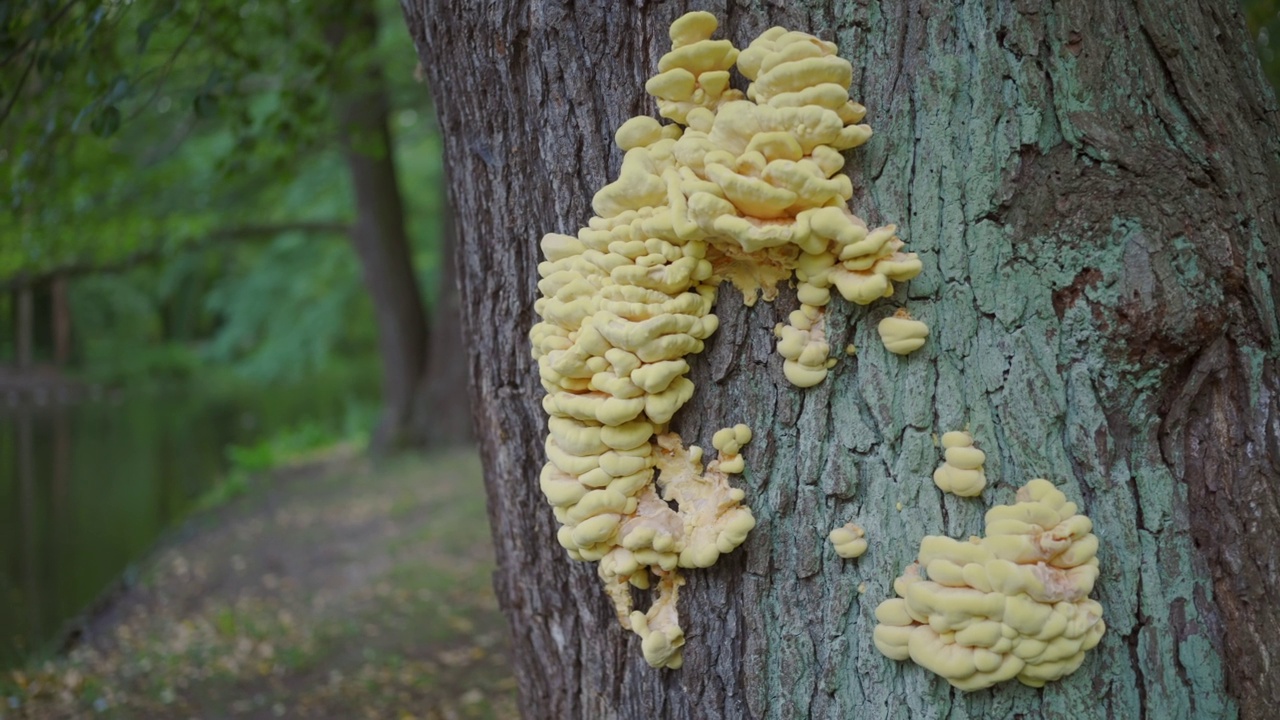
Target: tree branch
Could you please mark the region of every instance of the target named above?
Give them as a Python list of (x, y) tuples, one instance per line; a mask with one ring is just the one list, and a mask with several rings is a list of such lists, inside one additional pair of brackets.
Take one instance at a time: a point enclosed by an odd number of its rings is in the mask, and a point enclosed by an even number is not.
[(66, 277), (121, 272), (140, 265), (158, 261), (171, 252), (181, 252), (205, 250), (221, 242), (273, 238), (285, 232), (302, 232), (312, 234), (332, 234), (349, 235), (350, 224), (333, 221), (300, 221), (298, 222), (239, 226), (215, 230), (198, 240), (185, 244), (178, 248), (166, 248), (160, 245), (138, 250), (112, 262), (103, 263), (90, 260), (75, 260), (43, 270), (32, 272), (20, 272), (0, 281), (0, 292), (9, 292), (33, 285), (58, 276)]
[[(198, 11), (192, 25), (176, 48), (170, 55), (160, 70), (160, 77), (148, 98), (136, 108), (129, 118), (131, 120), (135, 119), (148, 109), (165, 86), (175, 64), (177, 60), (199, 27), (203, 18), (203, 8)], [(152, 71), (147, 71), (139, 80), (147, 74)]]
[(0, 114), (0, 124), (3, 124), (10, 114), (16, 103), (31, 71), (36, 63), (37, 56), (33, 52), (31, 57), (12, 92), (11, 96)]
[[(14, 49), (2, 60), (0, 60), (0, 67), (4, 66), (23, 53), (31, 44), (39, 39), (35, 36), (28, 37)], [(79, 0), (68, 0), (49, 20), (47, 29), (59, 22), (69, 9), (76, 4)]]

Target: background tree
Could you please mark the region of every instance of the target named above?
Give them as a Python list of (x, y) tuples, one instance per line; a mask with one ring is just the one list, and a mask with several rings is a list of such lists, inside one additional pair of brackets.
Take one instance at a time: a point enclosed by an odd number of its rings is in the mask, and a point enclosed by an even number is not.
[[(0, 286), (9, 292), (19, 349), (30, 348), (32, 293), (41, 298), (71, 277), (98, 276), (73, 287), (72, 299), (92, 295), (181, 304), (216, 316), (199, 335), (202, 359), (231, 364), (258, 380), (294, 379), (368, 339), (377, 341), (366, 354), (381, 361), (383, 409), (373, 441), (379, 450), (461, 440), (469, 435), (466, 421), (438, 427), (416, 410), (433, 391), (434, 370), (463, 362), (460, 353), (430, 356), (427, 299), (455, 283), (434, 278), (444, 227), (439, 192), (419, 193), (408, 207), (401, 200), (401, 179), (432, 189), (441, 183), (432, 123), (405, 103), (421, 106), (404, 35), (378, 32), (389, 4), (158, 3), (146, 6), (89, 0), (42, 1), (0, 9), (0, 157), (12, 218), (0, 231)], [(191, 335), (172, 337), (166, 321), (143, 335), (77, 322), (88, 365), (100, 373), (116, 356), (142, 357), (155, 339), (192, 341)], [(99, 276), (144, 264), (164, 265), (160, 275), (119, 283)], [(150, 373), (183, 354), (166, 347), (158, 362), (140, 364)], [(100, 303), (78, 301), (58, 305), (62, 318)], [(350, 251), (325, 240), (350, 236), (359, 264), (348, 263)], [(407, 174), (396, 169), (397, 154), (414, 162)], [(451, 402), (465, 418), (465, 400), (455, 392)], [(269, 248), (231, 249), (245, 239)], [(391, 126), (396, 117), (403, 139), (397, 144)], [(377, 333), (362, 331), (371, 313)], [(357, 293), (362, 276), (370, 304)]]
[(1241, 0), (1250, 32), (1253, 36), (1261, 63), (1274, 88), (1280, 86), (1280, 0)]
[[(784, 382), (771, 330), (797, 304), (792, 294), (747, 310), (727, 291), (716, 307), (722, 327), (694, 363), (695, 396), (673, 425), (687, 441), (706, 445), (715, 428), (746, 421), (756, 432), (741, 482), (760, 522), (745, 545), (708, 572), (693, 573), (680, 599), (688, 643), (682, 671), (647, 668), (635, 638), (620, 629), (589, 565), (570, 562), (554, 540), (555, 524), (537, 486), (545, 424), (525, 334), (533, 322), (538, 239), (547, 231), (574, 232), (590, 215), (590, 198), (620, 167), (612, 131), (630, 115), (654, 113), (641, 88), (668, 44), (666, 29), (689, 3), (599, 5), (495, 2), (481, 10), (435, 0), (401, 0), (440, 113), (459, 234), (463, 329), (474, 354), (473, 391), (500, 568), (495, 581), (514, 636), (516, 672), (528, 717), (911, 717), (1268, 718), (1280, 681), (1266, 660), (1280, 651), (1280, 579), (1274, 549), (1280, 537), (1280, 378), (1277, 374), (1280, 150), (1276, 107), (1236, 6), (1217, 3), (968, 2), (704, 4), (739, 47), (773, 24), (835, 40), (856, 68), (854, 86), (877, 135), (851, 158), (856, 210), (873, 224), (893, 221), (926, 270), (896, 297), (934, 329), (926, 350), (904, 361), (880, 351), (873, 324), (891, 308), (834, 306), (829, 327), (831, 345), (862, 348), (818, 387), (800, 392)], [(983, 510), (1037, 475), (1062, 483), (1095, 520), (1103, 574), (1095, 593), (1106, 608), (1107, 635), (1077, 673), (1040, 691), (1013, 684), (964, 695), (914, 665), (887, 661), (871, 646), (872, 612), (927, 533), (963, 536), (980, 531)], [(937, 460), (932, 434), (968, 424), (987, 444), (991, 485), (982, 504), (939, 495), (927, 479)], [(872, 550), (855, 565), (838, 561), (822, 537), (850, 518), (867, 527)]]

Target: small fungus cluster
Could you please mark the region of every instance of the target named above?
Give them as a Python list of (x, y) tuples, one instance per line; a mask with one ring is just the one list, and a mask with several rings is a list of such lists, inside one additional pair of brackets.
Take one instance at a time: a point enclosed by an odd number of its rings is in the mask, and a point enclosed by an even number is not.
[(878, 325), (877, 330), (886, 349), (894, 354), (907, 355), (923, 346), (928, 335), (929, 330), (926, 324), (918, 320), (913, 319), (905, 309), (900, 309), (892, 316), (884, 318)]
[(944, 434), (941, 440), (944, 451), (944, 463), (935, 470), (933, 477), (934, 482), (940, 490), (963, 497), (974, 497), (980, 494), (987, 482), (983, 468), (985, 453), (973, 446), (973, 438), (970, 433), (961, 431), (952, 431)]
[[(742, 291), (746, 304), (776, 297), (778, 283), (794, 277), (801, 306), (777, 332), (786, 378), (801, 388), (820, 383), (833, 363), (825, 332), (825, 311), (833, 287), (848, 300), (864, 305), (893, 293), (894, 285), (920, 273), (921, 262), (904, 251), (892, 225), (871, 229), (846, 206), (854, 191), (840, 152), (861, 145), (871, 136), (863, 107), (849, 99), (852, 65), (836, 55), (836, 46), (807, 34), (772, 27), (740, 53), (729, 40), (711, 40), (718, 23), (712, 14), (693, 11), (671, 25), (672, 50), (659, 60), (659, 73), (645, 84), (670, 126), (649, 117), (632, 117), (614, 136), (625, 155), (618, 178), (594, 195), (595, 216), (575, 235), (547, 234), (540, 244), (547, 260), (539, 265), (541, 299), (534, 306), (541, 319), (530, 332), (550, 419), (541, 486), (562, 526), (557, 537), (573, 559), (599, 561), (599, 573), (624, 625), (642, 636), (645, 658), (654, 666), (679, 667), (683, 638), (675, 608), (680, 568), (707, 567), (742, 542), (755, 521), (726, 476), (745, 470), (739, 451), (751, 434), (744, 425), (716, 433), (714, 443), (721, 455), (702, 469), (700, 448), (685, 448), (667, 425), (693, 393), (686, 356), (700, 352), (719, 322), (711, 310), (719, 283), (727, 279)], [(646, 588), (657, 578), (657, 597), (647, 613), (632, 612), (630, 586)], [(728, 87), (734, 65), (751, 82), (745, 93)]]
[(831, 531), (828, 537), (838, 555), (843, 558), (848, 559), (858, 558), (865, 553), (868, 548), (868, 543), (865, 537), (865, 530), (860, 526), (852, 523), (848, 523)]
[(1088, 597), (1098, 576), (1097, 537), (1091, 533), (1092, 523), (1047, 480), (1033, 479), (1017, 492), (1017, 504), (993, 507), (986, 514), (986, 537), (964, 541), (929, 535), (922, 540), (918, 558), (893, 585), (899, 597), (883, 601), (876, 610), (875, 646), (895, 661), (910, 659), (963, 690), (977, 690), (1014, 678), (1035, 688), (1068, 675), (1079, 667), (1088, 651), (1097, 645), (1105, 629), (1100, 604)]

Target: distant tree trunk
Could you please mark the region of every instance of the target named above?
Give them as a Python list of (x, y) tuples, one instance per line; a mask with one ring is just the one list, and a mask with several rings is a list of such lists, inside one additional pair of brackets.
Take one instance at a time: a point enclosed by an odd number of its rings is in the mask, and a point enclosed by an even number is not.
[(72, 322), (68, 290), (68, 280), (62, 276), (55, 276), (51, 282), (51, 311), (53, 327), (52, 332), (55, 365), (60, 368), (65, 368), (69, 362), (71, 355)]
[(28, 369), (34, 364), (34, 322), (35, 312), (34, 291), (30, 285), (19, 287), (15, 292), (15, 363), (18, 369)]
[[(472, 357), (462, 334), (460, 301), (457, 281), (456, 230), (447, 197), (442, 198), (443, 217), (438, 288), (431, 323), (428, 357), (419, 383), (414, 422), (425, 446), (449, 446), (473, 442), (471, 407), (468, 385), (468, 366)], [(441, 187), (440, 194), (446, 196), (446, 190)]]
[[(667, 26), (692, 3), (452, 2), (401, 0), (441, 117), (459, 231), (463, 330), (473, 351), (473, 397), (498, 557), (497, 591), (512, 628), (522, 706), (528, 718), (917, 718), (1272, 718), (1280, 690), (1280, 371), (1276, 299), (1280, 294), (1280, 143), (1274, 94), (1266, 87), (1234, 2), (1065, 1), (703, 2), (739, 47), (775, 23), (835, 40), (856, 68), (854, 86), (877, 136), (851, 156), (856, 211), (871, 222), (895, 222), (926, 270), (894, 299), (934, 328), (926, 350), (904, 361), (881, 351), (874, 327), (889, 305), (829, 310), (831, 346), (864, 349), (839, 363), (823, 385), (800, 391), (785, 383), (771, 330), (796, 304), (793, 292), (749, 309), (728, 289), (717, 303), (721, 329), (693, 363), (697, 391), (674, 425), (686, 440), (705, 445), (714, 429), (744, 421), (755, 430), (741, 483), (759, 522), (746, 544), (708, 571), (692, 572), (679, 600), (688, 642), (683, 670), (662, 672), (645, 666), (637, 639), (619, 628), (590, 565), (571, 562), (555, 541), (556, 524), (537, 486), (546, 424), (526, 333), (534, 322), (539, 238), (547, 231), (574, 233), (591, 216), (590, 199), (621, 165), (611, 134), (630, 114), (655, 114), (641, 88), (668, 46)], [(1078, 672), (1040, 692), (1013, 683), (964, 695), (911, 663), (889, 662), (872, 647), (873, 612), (927, 534), (979, 534), (986, 506), (1011, 501), (1014, 488), (1039, 475), (1063, 484), (1095, 520), (1103, 573), (1095, 594), (1106, 608), (1107, 635)], [(932, 434), (967, 426), (986, 441), (990, 485), (981, 502), (940, 496), (928, 478), (938, 459)], [(827, 530), (852, 519), (867, 528), (872, 550), (856, 564), (838, 561), (822, 539)]]
[[(452, 247), (452, 229), (446, 213), (442, 247), (440, 295), (435, 315), (429, 323), (414, 269), (401, 193), (396, 175), (389, 123), (389, 104), (382, 72), (373, 66), (355, 86), (338, 88), (335, 99), (341, 144), (353, 185), (357, 215), (351, 234), (361, 265), (365, 283), (373, 301), (383, 373), (383, 411), (371, 444), (375, 452), (463, 443), (471, 438), (471, 420), (465, 380), (467, 354), (461, 338)], [(372, 6), (351, 3), (330, 28), (330, 41), (336, 46), (354, 35), (370, 47), (376, 38), (377, 18)]]
[[(371, 444), (376, 451), (386, 451), (418, 443), (412, 424), (414, 400), (428, 352), (428, 324), (412, 262), (399, 184), (396, 177), (389, 125), (389, 105), (383, 75), (376, 67), (370, 67), (359, 82), (336, 89), (335, 103), (340, 140), (355, 196), (356, 219), (351, 236), (361, 264), (364, 281), (373, 303), (383, 375), (383, 410)], [(354, 3), (343, 6), (348, 10), (330, 26), (330, 42), (336, 46), (352, 40), (371, 47), (376, 38), (376, 15), (371, 6)]]

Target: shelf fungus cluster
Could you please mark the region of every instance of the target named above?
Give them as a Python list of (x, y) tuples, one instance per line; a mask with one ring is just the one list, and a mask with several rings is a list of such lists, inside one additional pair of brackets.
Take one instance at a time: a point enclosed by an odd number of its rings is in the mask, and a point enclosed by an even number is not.
[(974, 497), (980, 494), (987, 482), (983, 468), (985, 453), (981, 450), (973, 447), (973, 438), (970, 433), (962, 431), (949, 431), (942, 436), (941, 443), (944, 449), (944, 462), (934, 472), (933, 479), (935, 484), (940, 490), (962, 497)]
[(855, 559), (864, 554), (868, 548), (868, 543), (865, 537), (865, 530), (860, 526), (853, 523), (849, 523), (831, 531), (828, 536), (838, 556), (847, 559)]
[(1092, 523), (1047, 480), (1034, 479), (1018, 491), (1016, 504), (991, 508), (986, 515), (986, 536), (965, 541), (929, 535), (922, 540), (918, 558), (893, 585), (899, 597), (881, 602), (876, 611), (875, 646), (885, 655), (896, 660), (910, 659), (963, 690), (977, 690), (1014, 678), (1036, 688), (1074, 672), (1082, 664), (1086, 652), (1097, 645), (1105, 629), (1100, 604), (1088, 597), (1098, 576), (1097, 537), (1091, 533)]
[(907, 355), (923, 346), (929, 333), (927, 325), (921, 321), (913, 319), (905, 309), (899, 309), (894, 315), (881, 320), (877, 327), (878, 332), (885, 347), (891, 353), (902, 355)]
[[(726, 476), (745, 469), (739, 451), (751, 433), (742, 425), (715, 435), (720, 457), (702, 468), (700, 448), (685, 448), (668, 424), (693, 393), (687, 357), (699, 352), (718, 324), (711, 310), (719, 283), (728, 280), (741, 290), (746, 304), (776, 297), (778, 284), (794, 277), (801, 306), (778, 331), (786, 378), (804, 388), (822, 382), (833, 360), (825, 336), (824, 312), (834, 290), (861, 305), (892, 294), (894, 285), (918, 275), (922, 265), (888, 226), (872, 229), (846, 207), (854, 191), (840, 152), (863, 144), (871, 135), (862, 107), (849, 99), (852, 65), (836, 55), (836, 45), (802, 33), (772, 27), (740, 53), (728, 40), (711, 40), (718, 21), (703, 11), (681, 16), (671, 27), (672, 50), (659, 60), (659, 73), (646, 84), (668, 126), (648, 117), (631, 118), (614, 135), (625, 156), (618, 179), (601, 189), (593, 199), (594, 218), (575, 235), (547, 234), (541, 242), (539, 321), (530, 332), (550, 418), (542, 487), (562, 526), (557, 537), (573, 558), (594, 561), (623, 625), (642, 635), (645, 658), (654, 666), (679, 667), (683, 640), (675, 608), (681, 568), (707, 567), (742, 542), (755, 521)], [(646, 588), (656, 579), (657, 596), (648, 612), (632, 611), (630, 585)], [(751, 82), (745, 93), (728, 87), (733, 66)]]

